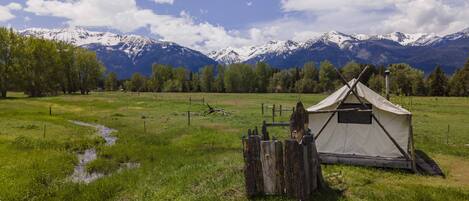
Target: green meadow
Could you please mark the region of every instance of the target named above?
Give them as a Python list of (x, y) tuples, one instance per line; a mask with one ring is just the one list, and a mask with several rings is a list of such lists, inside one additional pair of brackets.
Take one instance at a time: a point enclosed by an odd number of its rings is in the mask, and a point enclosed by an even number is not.
[[(282, 105), (290, 108), (300, 99), (307, 107), (316, 103), (327, 95), (309, 94), (236, 94), (194, 93), (151, 93), (95, 92), (88, 95), (65, 95), (54, 97), (28, 98), (20, 93), (9, 93), (9, 99), (0, 100), (0, 201), (21, 200), (120, 200), (247, 200), (244, 191), (243, 162), (241, 138), (247, 134), (247, 129), (259, 126), (263, 120), (271, 121), (271, 117), (261, 117), (261, 103)], [(392, 101), (410, 110), (414, 114), (413, 119), (415, 142), (417, 149), (423, 150), (438, 163), (446, 174), (446, 178), (417, 175), (405, 171), (337, 165), (323, 166), (323, 173), (331, 189), (316, 194), (318, 200), (469, 200), (469, 98), (441, 97), (393, 97)], [(72, 183), (69, 178), (78, 162), (77, 153), (92, 147), (97, 149), (98, 159), (87, 165), (87, 171), (102, 173), (106, 176), (88, 184)], [(76, 120), (103, 125), (118, 130), (112, 134), (119, 138), (114, 146), (105, 146), (105, 141), (95, 133), (94, 129), (73, 124), (68, 120)], [(207, 106), (195, 102), (189, 105), (189, 97), (195, 99), (202, 98), (213, 107), (224, 109), (229, 115), (216, 114), (204, 115)], [(287, 138), (287, 128), (270, 129), (271, 134), (280, 139)], [(121, 163), (139, 163), (140, 167), (132, 169), (121, 169)], [(263, 197), (256, 200), (289, 200), (282, 197)], [(192, 110), (191, 126), (187, 125), (187, 110)], [(285, 114), (275, 120), (287, 121), (289, 115)], [(51, 106), (53, 115), (48, 115)]]

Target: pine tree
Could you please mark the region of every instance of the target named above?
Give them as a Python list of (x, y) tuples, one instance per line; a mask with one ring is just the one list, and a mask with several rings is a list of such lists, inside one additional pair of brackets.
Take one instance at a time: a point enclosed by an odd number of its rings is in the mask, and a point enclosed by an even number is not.
[(448, 82), (446, 75), (445, 75), (440, 66), (437, 66), (434, 70), (429, 76), (428, 78), (429, 90), (429, 95), (434, 96), (444, 96), (447, 94)]
[(456, 70), (454, 74), (452, 76), (449, 83), (450, 88), (449, 93), (449, 95), (454, 96), (469, 96), (469, 58), (463, 68)]

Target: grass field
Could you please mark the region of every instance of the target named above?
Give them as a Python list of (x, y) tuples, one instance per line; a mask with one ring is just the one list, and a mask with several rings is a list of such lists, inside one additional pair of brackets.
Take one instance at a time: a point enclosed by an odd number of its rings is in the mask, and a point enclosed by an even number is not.
[[(27, 98), (18, 93), (10, 93), (11, 98), (0, 101), (0, 201), (17, 200), (245, 200), (241, 137), (246, 134), (247, 129), (261, 124), (262, 120), (260, 104), (265, 103), (292, 106), (300, 98), (306, 106), (313, 105), (326, 96), (324, 95), (268, 94), (143, 93), (139, 94), (117, 93), (93, 93), (88, 96), (73, 95), (39, 98)], [(413, 120), (416, 147), (426, 152), (438, 162), (446, 174), (447, 178), (421, 176), (399, 171), (337, 165), (323, 166), (325, 176), (332, 190), (315, 195), (321, 200), (469, 200), (469, 98), (415, 97), (411, 98), (396, 98), (392, 100), (414, 112)], [(91, 147), (98, 147), (98, 159), (89, 164), (87, 170), (107, 173), (107, 176), (89, 184), (74, 184), (68, 179), (77, 163), (76, 153)], [(98, 137), (93, 129), (72, 124), (69, 119), (101, 124), (119, 131), (114, 133), (118, 138), (117, 145), (104, 147), (104, 141)], [(189, 96), (193, 98), (204, 98), (210, 105), (223, 108), (232, 114), (227, 116), (219, 115), (202, 116), (207, 106), (195, 103), (189, 106), (188, 102)], [(118, 171), (119, 164), (128, 162), (140, 162), (140, 168)], [(278, 138), (286, 138), (287, 129), (278, 128), (272, 131)], [(191, 126), (187, 126), (186, 112), (190, 107), (193, 112)], [(280, 197), (266, 197), (258, 200), (288, 200)], [(51, 105), (53, 116), (48, 114)], [(447, 144), (448, 124), (450, 130)], [(145, 120), (146, 133), (143, 126)]]

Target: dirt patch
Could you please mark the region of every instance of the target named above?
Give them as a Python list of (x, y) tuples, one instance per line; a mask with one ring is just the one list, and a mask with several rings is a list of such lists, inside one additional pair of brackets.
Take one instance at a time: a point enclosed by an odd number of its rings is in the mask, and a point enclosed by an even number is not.
[(239, 129), (236, 129), (224, 124), (218, 123), (212, 123), (208, 124), (205, 124), (204, 127), (212, 129), (219, 131), (234, 133), (240, 132), (239, 131)]
[(463, 185), (469, 187), (469, 160), (465, 158), (458, 157), (445, 155), (438, 155), (435, 157), (437, 162), (441, 164), (443, 171), (447, 172), (447, 179), (455, 183)]

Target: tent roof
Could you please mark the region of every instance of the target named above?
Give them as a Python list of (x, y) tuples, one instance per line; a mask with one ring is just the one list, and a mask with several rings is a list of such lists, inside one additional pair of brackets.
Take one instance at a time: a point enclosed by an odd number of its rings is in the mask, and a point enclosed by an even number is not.
[[(390, 112), (395, 114), (402, 115), (410, 115), (411, 113), (407, 110), (399, 106), (392, 103), (366, 86), (360, 82), (358, 82), (355, 89), (359, 97), (362, 98), (374, 106), (382, 110)], [(307, 111), (318, 111), (338, 103), (343, 99), (346, 98), (347, 91), (350, 89), (345, 85), (339, 89), (323, 100), (317, 104), (308, 108)], [(352, 79), (349, 83), (350, 87), (358, 80)], [(351, 92), (349, 96), (355, 96)]]

